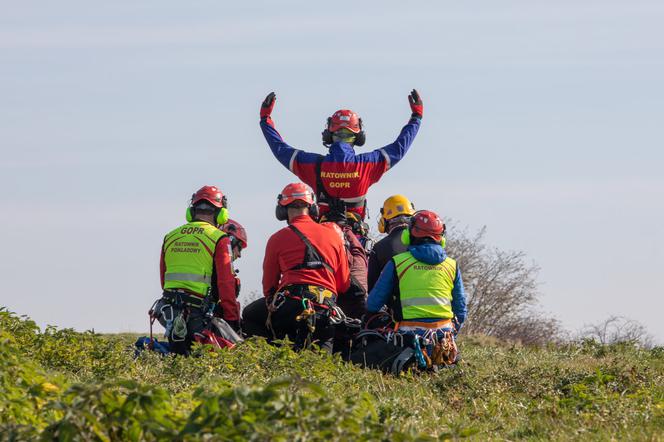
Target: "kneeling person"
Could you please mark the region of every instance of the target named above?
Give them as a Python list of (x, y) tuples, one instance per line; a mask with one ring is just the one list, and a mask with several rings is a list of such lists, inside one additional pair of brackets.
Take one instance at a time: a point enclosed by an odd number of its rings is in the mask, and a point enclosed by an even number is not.
[(456, 358), (456, 347), (453, 336), (458, 332), (466, 317), (466, 304), (461, 272), (455, 260), (447, 256), (444, 249), (445, 241), (445, 225), (435, 213), (424, 210), (413, 215), (408, 229), (403, 232), (402, 237), (404, 244), (408, 245), (408, 251), (395, 256), (385, 266), (378, 280), (369, 295), (367, 302), (368, 314), (377, 313), (386, 305), (390, 307), (397, 322), (394, 328), (394, 332), (410, 337), (401, 342), (412, 342), (414, 350), (411, 354), (421, 368), (454, 363)]
[(246, 334), (282, 339), (286, 336), (295, 343), (296, 350), (304, 347), (313, 340), (322, 348), (331, 351), (334, 327), (329, 318), (334, 314), (336, 295), (347, 291), (350, 283), (349, 269), (341, 231), (334, 224), (319, 224), (311, 218), (316, 216), (317, 209), (312, 191), (303, 183), (294, 183), (286, 186), (279, 196), (276, 211), (277, 219), (288, 222), (288, 226), (273, 234), (268, 241), (263, 264), (263, 292), (265, 299), (260, 299), (248, 305), (243, 311), (243, 321)]
[(193, 195), (187, 213), (187, 223), (173, 230), (165, 236), (161, 253), (160, 271), (163, 296), (158, 313), (160, 321), (165, 324), (171, 351), (181, 354), (187, 354), (196, 335), (205, 329), (208, 321), (207, 312), (215, 309), (219, 314), (234, 330), (239, 331), (240, 307), (236, 299), (236, 285), (232, 262), (230, 237), (218, 227), (228, 220), (225, 197), (219, 189), (213, 186), (204, 186)]

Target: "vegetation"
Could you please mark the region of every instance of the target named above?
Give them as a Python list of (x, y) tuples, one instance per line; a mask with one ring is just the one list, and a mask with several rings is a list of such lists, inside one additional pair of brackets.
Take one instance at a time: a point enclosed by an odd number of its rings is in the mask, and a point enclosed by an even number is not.
[(486, 227), (474, 233), (454, 226), (451, 230), (447, 251), (452, 257), (457, 259), (461, 270), (467, 297), (468, 316), (461, 333), (493, 336), (502, 340), (519, 341), (524, 344), (534, 344), (541, 345), (561, 339), (564, 333), (558, 320), (542, 313), (538, 309), (539, 293), (537, 279), (539, 268), (535, 263), (529, 263), (524, 252), (516, 251), (505, 251), (488, 246), (484, 239)]
[(47, 328), (43, 333), (29, 320), (0, 309), (0, 440), (96, 440), (100, 441), (177, 440), (431, 440), (469, 437), (475, 439), (610, 439), (659, 440), (664, 432), (664, 348), (644, 349), (628, 344), (602, 345), (593, 341), (546, 347), (528, 347), (504, 344), (494, 339), (467, 336), (459, 343), (465, 359), (459, 367), (436, 373), (395, 377), (351, 366), (334, 357), (313, 352), (294, 353), (286, 347), (274, 348), (259, 340), (251, 340), (231, 351), (213, 352), (198, 346), (194, 358), (164, 357), (145, 352), (135, 359), (130, 337)]

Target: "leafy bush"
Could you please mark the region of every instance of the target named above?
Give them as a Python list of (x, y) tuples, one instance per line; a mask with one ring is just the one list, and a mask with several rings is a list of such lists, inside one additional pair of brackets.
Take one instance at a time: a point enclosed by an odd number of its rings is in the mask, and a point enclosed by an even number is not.
[(606, 346), (591, 341), (544, 347), (525, 347), (489, 338), (466, 336), (459, 343), (464, 360), (458, 368), (425, 374), (394, 377), (348, 365), (336, 357), (315, 352), (294, 353), (287, 347), (273, 347), (255, 338), (230, 351), (212, 352), (203, 347), (195, 348), (193, 358), (166, 357), (145, 353), (133, 360), (130, 337), (108, 336), (49, 328), (42, 333), (32, 322), (0, 309), (0, 440), (96, 440), (100, 441), (167, 440), (423, 440), (464, 438), (491, 439), (658, 439), (664, 430), (664, 351), (625, 344)]

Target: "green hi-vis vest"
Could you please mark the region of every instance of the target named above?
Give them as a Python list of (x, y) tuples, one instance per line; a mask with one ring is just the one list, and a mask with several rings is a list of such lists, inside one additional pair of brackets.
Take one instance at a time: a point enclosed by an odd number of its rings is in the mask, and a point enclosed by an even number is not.
[(211, 279), (214, 267), (214, 252), (218, 241), (226, 234), (214, 226), (206, 222), (198, 221), (193, 221), (175, 229), (165, 236), (163, 245), (165, 266), (164, 289), (185, 289), (203, 296), (207, 295), (211, 285)]
[(408, 252), (396, 255), (393, 259), (398, 277), (402, 320), (413, 320), (425, 318), (439, 318), (444, 319), (453, 318), (451, 303), (457, 264), (455, 260), (448, 257), (442, 262), (438, 264), (429, 264), (419, 261)]

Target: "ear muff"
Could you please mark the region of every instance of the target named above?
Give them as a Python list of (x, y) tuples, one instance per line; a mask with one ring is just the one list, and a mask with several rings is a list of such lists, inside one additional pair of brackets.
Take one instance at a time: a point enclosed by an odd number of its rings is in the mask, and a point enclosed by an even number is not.
[(227, 208), (223, 207), (222, 207), (217, 214), (216, 219), (216, 221), (218, 225), (222, 225), (226, 223), (227, 222), (229, 218), (229, 214)]
[(358, 146), (362, 146), (365, 144), (366, 140), (366, 135), (363, 129), (362, 119), (360, 118), (359, 117), (360, 132), (355, 135), (355, 140), (354, 145)]
[(385, 233), (386, 231), (386, 221), (384, 217), (382, 216), (380, 216), (378, 220), (378, 229), (379, 233)]
[(404, 229), (402, 232), (401, 237), (401, 241), (403, 245), (409, 246), (411, 241), (409, 229)]
[[(223, 206), (218, 212), (216, 216), (216, 222), (218, 225), (222, 225), (226, 223), (229, 218), (229, 214), (227, 209)], [(194, 210), (191, 206), (186, 209), (186, 219), (188, 223), (194, 221)]]
[(332, 144), (333, 143), (332, 134), (329, 130), (329, 128), (331, 121), (331, 117), (328, 117), (327, 121), (327, 125), (325, 129), (323, 131), (321, 135), (322, 135), (322, 141), (324, 145), (328, 146)]
[(441, 240), (440, 244), (444, 249), (446, 246), (446, 239), (444, 235)]
[(309, 213), (310, 217), (317, 221), (318, 221), (320, 214), (319, 207), (318, 205), (314, 203), (309, 206)]
[(288, 218), (288, 214), (287, 207), (277, 204), (277, 205), (275, 209), (275, 215), (278, 221), (286, 221)]

